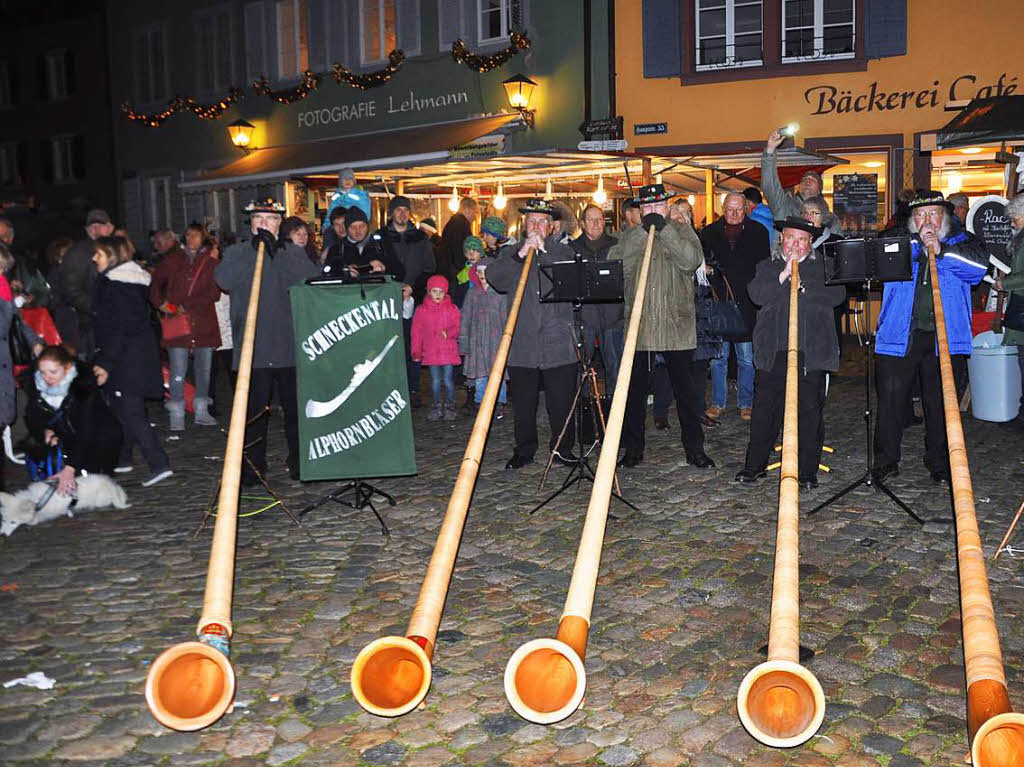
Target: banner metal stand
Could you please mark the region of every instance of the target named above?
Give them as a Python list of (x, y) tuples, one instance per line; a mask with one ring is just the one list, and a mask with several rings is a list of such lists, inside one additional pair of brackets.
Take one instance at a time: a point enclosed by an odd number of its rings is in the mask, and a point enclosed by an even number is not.
[[(307, 513), (329, 502), (333, 502), (354, 509), (359, 510), (369, 507), (376, 517), (381, 527), (381, 532), (386, 538), (390, 538), (390, 531), (373, 502), (373, 497), (378, 496), (387, 501), (390, 506), (395, 506), (396, 502), (392, 496), (369, 483), (362, 480), (351, 480), (303, 508), (297, 515), (300, 519)], [(352, 494), (351, 500), (343, 497), (348, 493)]]

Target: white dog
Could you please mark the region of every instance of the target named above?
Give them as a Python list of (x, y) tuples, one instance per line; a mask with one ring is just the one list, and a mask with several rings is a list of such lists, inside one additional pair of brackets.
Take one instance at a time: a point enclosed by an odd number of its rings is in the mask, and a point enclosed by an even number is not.
[(129, 507), (124, 489), (108, 476), (99, 474), (90, 474), (76, 478), (77, 490), (74, 496), (65, 496), (54, 492), (54, 483), (34, 482), (25, 489), (13, 494), (0, 492), (0, 514), (2, 518), (0, 533), (8, 536), (21, 525), (36, 525), (78, 512), (88, 511), (112, 506), (121, 509)]

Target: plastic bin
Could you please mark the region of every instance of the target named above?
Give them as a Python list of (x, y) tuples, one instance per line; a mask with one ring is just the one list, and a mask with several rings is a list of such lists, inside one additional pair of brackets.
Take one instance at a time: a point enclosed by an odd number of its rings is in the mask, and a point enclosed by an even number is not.
[(973, 416), (978, 419), (995, 422), (1007, 422), (1016, 417), (1020, 408), (1021, 380), (1017, 346), (1001, 346), (1003, 335), (987, 331), (974, 336), (972, 354), (968, 362), (971, 390), (971, 404)]

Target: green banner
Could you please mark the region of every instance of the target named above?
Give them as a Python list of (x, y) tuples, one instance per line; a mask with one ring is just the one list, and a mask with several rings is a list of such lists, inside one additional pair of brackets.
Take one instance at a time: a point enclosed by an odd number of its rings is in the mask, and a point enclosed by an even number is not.
[(408, 393), (403, 334), (401, 285), (393, 282), (382, 284), (348, 285), (301, 285), (290, 288), (296, 349), (299, 423), (300, 473), (302, 480), (357, 479), (416, 474), (414, 439)]

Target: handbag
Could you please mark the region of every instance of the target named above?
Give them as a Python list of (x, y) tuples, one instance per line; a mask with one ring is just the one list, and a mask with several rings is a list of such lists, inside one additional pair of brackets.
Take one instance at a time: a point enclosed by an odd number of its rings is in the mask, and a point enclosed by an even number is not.
[(10, 354), (13, 365), (18, 366), (31, 365), (34, 359), (32, 346), (26, 334), (24, 323), (19, 313), (16, 309), (13, 313), (8, 333)]
[(1003, 327), (1018, 331), (1024, 331), (1024, 293), (1015, 291), (1011, 293), (1002, 322)]
[[(188, 312), (182, 310), (172, 315), (160, 315), (162, 339), (166, 342), (177, 341), (191, 337), (193, 333), (192, 321)], [(190, 297), (199, 276), (206, 264), (205, 258), (196, 270), (190, 283), (187, 293), (186, 298)]]
[(728, 280), (723, 275), (722, 278), (726, 286), (726, 295), (723, 299), (719, 297), (712, 286), (711, 289), (712, 301), (708, 319), (709, 331), (711, 335), (727, 339), (749, 336), (750, 332), (745, 319), (735, 298)]

